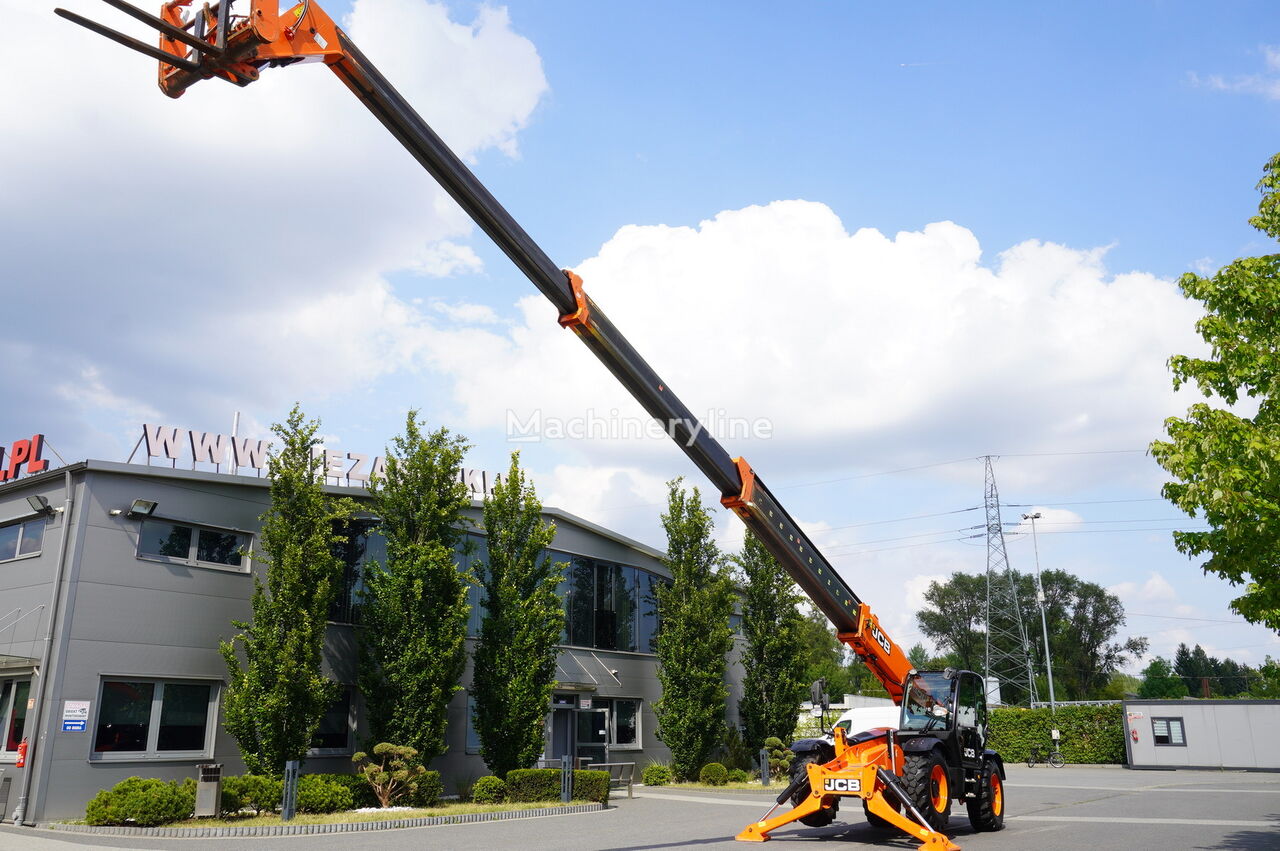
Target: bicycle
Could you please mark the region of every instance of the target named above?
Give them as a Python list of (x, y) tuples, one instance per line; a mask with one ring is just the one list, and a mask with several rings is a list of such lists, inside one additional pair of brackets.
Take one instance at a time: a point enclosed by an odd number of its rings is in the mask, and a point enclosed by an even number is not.
[(1040, 748), (1031, 747), (1027, 760), (1028, 767), (1033, 767), (1039, 762), (1046, 762), (1053, 767), (1060, 768), (1065, 765), (1065, 761), (1059, 749), (1055, 746), (1048, 755), (1047, 760)]

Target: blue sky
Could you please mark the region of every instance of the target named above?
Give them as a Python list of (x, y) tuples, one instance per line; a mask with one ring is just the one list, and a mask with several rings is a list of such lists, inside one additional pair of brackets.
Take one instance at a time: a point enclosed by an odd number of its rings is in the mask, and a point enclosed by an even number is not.
[[(730, 452), (746, 454), (906, 645), (918, 639), (911, 616), (927, 581), (986, 564), (980, 538), (981, 456), (994, 453), (1008, 522), (1041, 507), (1040, 561), (1115, 589), (1133, 614), (1127, 628), (1165, 656), (1184, 640), (1250, 663), (1280, 652), (1280, 639), (1229, 614), (1230, 589), (1172, 550), (1175, 511), (1157, 498), (1162, 475), (1141, 450), (1194, 398), (1170, 393), (1164, 359), (1197, 346), (1175, 277), (1271, 249), (1246, 223), (1280, 118), (1280, 60), (1266, 5), (1169, 3), (875, 7), (853, 4), (512, 2), (503, 7), (386, 0), (326, 7), (451, 143), (555, 261), (582, 271), (589, 289), (694, 409), (770, 421), (770, 440), (728, 441)], [(592, 410), (625, 419), (636, 411), (558, 328), (529, 286), (321, 67), (275, 70), (244, 91), (210, 81), (172, 103), (155, 92), (150, 64), (14, 0), (0, 1), (36, 38), (0, 60), (7, 103), (0, 206), (13, 310), (48, 319), (11, 328), (3, 354), (43, 365), (40, 383), (6, 372), (5, 441), (43, 430), (66, 457), (125, 458), (143, 421), (225, 431), (236, 409), (260, 433), (299, 400), (337, 447), (376, 451), (401, 427), (407, 406), (472, 437), (474, 467), (505, 467), (505, 410), (571, 418)], [(665, 479), (697, 472), (662, 441), (550, 440), (522, 446), (545, 499), (660, 547), (657, 505)], [(181, 222), (157, 221), (155, 204), (198, 161), (208, 182), (241, 190), (188, 210)], [(51, 39), (75, 43), (102, 78), (91, 93), (69, 67), (32, 83), (18, 72)], [(1008, 544), (1015, 568), (1031, 568), (1030, 538), (1015, 533)], [(67, 5), (107, 20), (101, 4), (72, 0)], [(733, 521), (721, 518), (722, 541), (735, 544)]]

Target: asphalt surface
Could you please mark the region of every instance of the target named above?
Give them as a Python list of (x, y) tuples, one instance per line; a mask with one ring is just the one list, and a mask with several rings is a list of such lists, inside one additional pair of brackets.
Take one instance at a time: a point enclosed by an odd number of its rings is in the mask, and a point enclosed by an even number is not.
[[(1000, 849), (1280, 849), (1280, 774), (1189, 771), (1130, 771), (1118, 768), (1025, 766), (1009, 767), (1006, 828), (998, 833), (973, 833), (962, 806), (953, 810), (949, 836), (966, 851)], [(180, 849), (184, 851), (227, 851), (231, 849), (318, 849), (322, 851), (490, 848), (605, 849), (640, 851), (644, 849), (745, 849), (731, 837), (766, 810), (772, 801), (764, 792), (692, 792), (637, 788), (635, 799), (617, 798), (608, 811), (486, 824), (469, 824), (340, 835), (222, 839), (149, 839), (72, 834), (0, 825), (0, 851), (66, 851), (71, 848)], [(784, 828), (775, 833), (770, 847), (818, 849), (822, 847), (911, 849), (919, 846), (907, 836), (874, 830), (866, 825), (856, 800), (841, 813), (849, 820), (824, 829)]]

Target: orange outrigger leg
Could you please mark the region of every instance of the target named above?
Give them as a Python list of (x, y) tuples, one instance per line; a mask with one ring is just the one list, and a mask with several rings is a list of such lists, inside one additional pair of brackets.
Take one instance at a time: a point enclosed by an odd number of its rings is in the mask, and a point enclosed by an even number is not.
[[(903, 753), (886, 728), (884, 736), (850, 745), (841, 727), (834, 730), (836, 758), (822, 766), (816, 763), (806, 766), (810, 794), (790, 810), (777, 816), (770, 817), (773, 810), (790, 798), (804, 782), (798, 778), (778, 796), (777, 803), (762, 819), (749, 825), (735, 837), (738, 841), (763, 842), (768, 840), (772, 831), (831, 806), (834, 796), (856, 797), (865, 800), (869, 811), (921, 841), (921, 848), (930, 851), (961, 851), (946, 835), (929, 827), (923, 816), (914, 806), (898, 778), (897, 767), (903, 765)], [(890, 804), (884, 795), (890, 790), (916, 820), (909, 817)]]

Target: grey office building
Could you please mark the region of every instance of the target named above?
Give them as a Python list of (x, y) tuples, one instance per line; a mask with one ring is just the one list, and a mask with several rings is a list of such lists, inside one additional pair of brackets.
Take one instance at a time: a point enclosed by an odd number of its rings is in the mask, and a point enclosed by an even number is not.
[[(258, 477), (91, 460), (0, 484), (0, 816), (11, 821), (19, 805), (27, 823), (80, 817), (90, 796), (132, 775), (173, 779), (193, 777), (198, 763), (221, 762), (226, 773), (244, 772), (236, 744), (220, 723), (226, 670), (217, 645), (232, 635), (231, 621), (249, 619), (254, 574), (262, 570), (242, 554), (259, 532), (259, 518), (268, 506), (268, 481)], [(651, 641), (658, 626), (648, 590), (667, 579), (660, 552), (570, 514), (549, 507), (544, 513), (558, 528), (550, 555), (567, 564), (562, 588), (567, 624), (557, 663), (557, 687), (547, 714), (547, 757), (570, 754), (595, 760), (643, 764), (670, 755), (656, 737), (655, 701), (660, 693)], [(347, 586), (331, 613), (325, 658), (326, 674), (346, 687), (320, 727), (303, 771), (349, 772), (351, 753), (364, 743), (363, 710), (356, 683), (361, 564), (380, 558), (380, 538), (373, 527), (349, 548)], [(432, 765), (442, 773), (446, 789), (486, 773), (469, 718), (469, 669), (450, 708), (449, 751)], [(741, 693), (740, 645), (731, 654), (727, 671), (731, 721)], [(484, 557), (483, 530), (468, 531), (473, 547), (459, 561)], [(362, 488), (329, 486), (333, 492), (363, 498)], [(24, 768), (17, 766), (24, 739), (30, 751)], [(470, 634), (479, 626), (480, 610), (473, 606)], [(479, 519), (478, 501), (469, 512)]]

